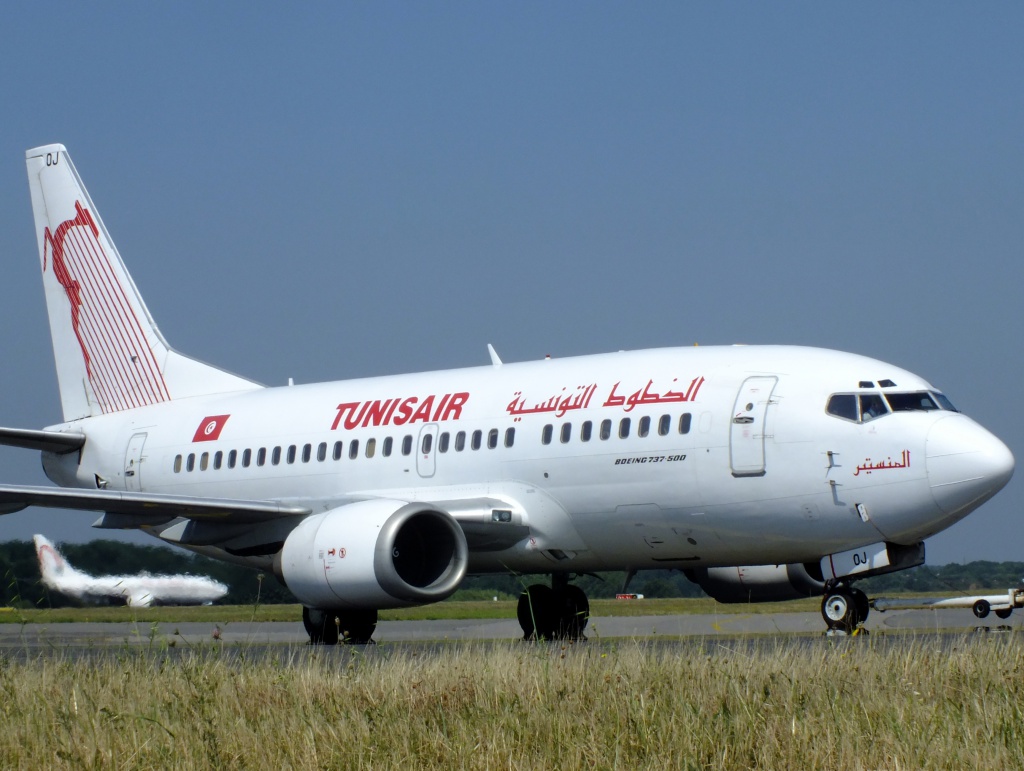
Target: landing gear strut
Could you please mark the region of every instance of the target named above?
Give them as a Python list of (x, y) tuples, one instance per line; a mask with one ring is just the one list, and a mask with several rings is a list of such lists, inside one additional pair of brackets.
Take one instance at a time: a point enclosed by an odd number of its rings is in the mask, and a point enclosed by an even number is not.
[(821, 612), (830, 633), (852, 634), (867, 618), (870, 610), (868, 599), (862, 590), (843, 585), (829, 587), (826, 591), (822, 600)]
[(303, 607), (303, 625), (310, 638), (310, 645), (335, 645), (341, 642), (345, 644), (371, 644), (377, 621), (377, 610), (322, 609)]
[(589, 601), (582, 589), (568, 583), (568, 575), (564, 573), (552, 574), (552, 587), (535, 583), (522, 592), (517, 609), (517, 616), (526, 640), (585, 640), (584, 631), (589, 620)]

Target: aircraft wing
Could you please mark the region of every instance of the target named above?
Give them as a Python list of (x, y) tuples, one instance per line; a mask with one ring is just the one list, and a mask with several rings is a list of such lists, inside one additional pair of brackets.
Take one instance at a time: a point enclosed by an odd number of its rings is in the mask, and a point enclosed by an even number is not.
[(0, 444), (15, 447), (63, 454), (75, 451), (84, 445), (86, 438), (84, 434), (38, 430), (20, 429), (0, 427)]
[(0, 514), (9, 514), (30, 506), (97, 511), (122, 517), (128, 526), (149, 524), (181, 517), (193, 520), (221, 522), (227, 524), (248, 524), (286, 517), (297, 517), (309, 514), (312, 510), (308, 507), (271, 501), (254, 501), (102, 490), (68, 489), (45, 487), (0, 485)]

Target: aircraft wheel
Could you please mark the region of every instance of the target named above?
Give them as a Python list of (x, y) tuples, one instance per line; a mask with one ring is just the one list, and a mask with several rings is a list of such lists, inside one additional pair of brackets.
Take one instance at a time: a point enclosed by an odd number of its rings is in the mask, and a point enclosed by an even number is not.
[(584, 591), (575, 585), (569, 585), (565, 587), (558, 632), (558, 636), (562, 639), (574, 640), (585, 639), (583, 633), (589, 621), (589, 601)]
[(870, 604), (867, 596), (862, 590), (855, 588), (851, 588), (850, 592), (853, 598), (855, 608), (857, 615), (857, 624), (861, 624), (865, 622), (870, 612)]
[(332, 613), (320, 609), (304, 607), (302, 617), (304, 628), (310, 638), (310, 645), (336, 645), (338, 641), (338, 626)]
[(821, 609), (822, 615), (829, 629), (840, 630), (849, 633), (857, 626), (857, 614), (855, 600), (850, 591), (845, 588), (828, 592), (823, 599)]
[(989, 614), (991, 607), (988, 601), (979, 598), (973, 605), (972, 610), (975, 616), (980, 619), (986, 618)]
[(1011, 616), (1012, 612), (1012, 608), (1002, 608), (994, 611), (997, 617), (1001, 619), (1007, 619)]
[(339, 613), (341, 635), (345, 644), (372, 644), (372, 637), (375, 631), (378, 619), (378, 613), (376, 609), (370, 610), (349, 610)]
[(553, 589), (543, 584), (533, 584), (523, 591), (519, 599), (517, 609), (517, 617), (524, 634), (524, 640), (551, 639), (554, 635), (557, 614), (555, 606)]

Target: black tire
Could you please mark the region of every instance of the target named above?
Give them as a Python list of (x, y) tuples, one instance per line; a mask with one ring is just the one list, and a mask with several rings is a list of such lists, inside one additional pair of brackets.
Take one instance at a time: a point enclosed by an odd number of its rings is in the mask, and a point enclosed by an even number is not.
[(1012, 608), (1002, 608), (994, 611), (995, 615), (1001, 619), (1008, 619), (1012, 614)]
[(338, 611), (342, 639), (345, 644), (370, 644), (377, 625), (378, 612), (375, 608), (371, 610), (354, 610)]
[(863, 624), (867, 619), (870, 612), (870, 604), (867, 596), (862, 590), (855, 588), (850, 588), (850, 592), (853, 598), (857, 617), (855, 625)]
[(975, 616), (980, 619), (986, 618), (989, 614), (991, 607), (988, 601), (979, 598), (973, 605), (972, 610)]
[(311, 645), (336, 645), (338, 641), (338, 626), (332, 612), (304, 606), (302, 618), (305, 630), (309, 636)]
[(559, 614), (556, 612), (553, 589), (543, 584), (533, 584), (522, 592), (517, 607), (517, 617), (524, 634), (524, 640), (553, 639), (556, 623)]
[(578, 640), (584, 638), (584, 632), (589, 620), (589, 601), (584, 591), (575, 585), (566, 585), (559, 622), (558, 635), (559, 639)]

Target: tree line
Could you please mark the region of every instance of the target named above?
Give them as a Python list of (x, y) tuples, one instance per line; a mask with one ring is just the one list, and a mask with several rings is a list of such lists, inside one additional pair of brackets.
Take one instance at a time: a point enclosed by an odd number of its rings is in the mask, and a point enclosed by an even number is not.
[[(90, 575), (130, 575), (145, 572), (155, 575), (186, 574), (208, 576), (227, 585), (230, 592), (219, 602), (223, 604), (270, 604), (295, 602), (294, 598), (273, 575), (163, 546), (146, 546), (106, 540), (95, 540), (87, 543), (58, 545), (59, 549), (72, 566)], [(1019, 587), (1024, 579), (1024, 562), (975, 561), (964, 564), (952, 563), (940, 566), (925, 566), (864, 580), (857, 585), (870, 595), (899, 592), (947, 592), (954, 595)], [(29, 541), (14, 540), (0, 543), (0, 606), (35, 607), (63, 607), (77, 603), (42, 586), (34, 545)], [(682, 597), (704, 597), (703, 591), (677, 570), (641, 571), (629, 581), (628, 591), (653, 598)], [(494, 575), (467, 577), (455, 599), (516, 599), (527, 585), (540, 581), (540, 576)], [(624, 588), (626, 573), (610, 572), (599, 575), (579, 576), (573, 580), (593, 599), (613, 597)]]

